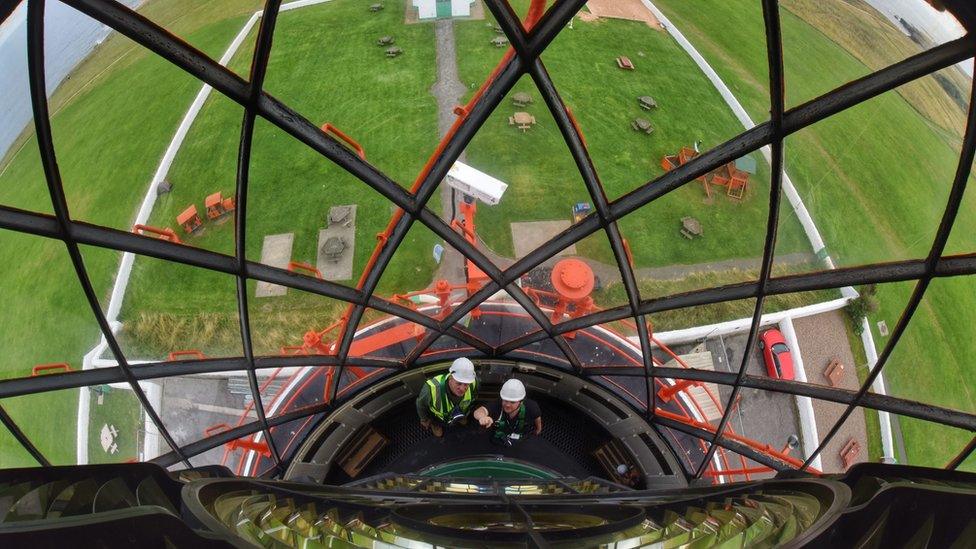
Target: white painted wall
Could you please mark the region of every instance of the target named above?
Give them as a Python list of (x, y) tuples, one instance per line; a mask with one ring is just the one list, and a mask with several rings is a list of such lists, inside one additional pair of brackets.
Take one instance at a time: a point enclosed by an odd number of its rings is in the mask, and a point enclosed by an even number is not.
[[(412, 0), (412, 5), (418, 9), (418, 18), (422, 20), (436, 18), (437, 14), (436, 0)], [(470, 16), (471, 10), (472, 0), (451, 0), (451, 13), (452, 17), (466, 17)]]

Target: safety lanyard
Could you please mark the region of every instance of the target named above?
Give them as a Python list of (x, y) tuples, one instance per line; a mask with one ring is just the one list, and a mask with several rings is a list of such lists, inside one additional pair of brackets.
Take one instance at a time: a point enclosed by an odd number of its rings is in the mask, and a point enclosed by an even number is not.
[(513, 430), (509, 430), (509, 419), (503, 408), (501, 409), (499, 417), (496, 423), (496, 435), (501, 435), (507, 432), (512, 433), (524, 430), (525, 408), (524, 402), (519, 405), (518, 417)]

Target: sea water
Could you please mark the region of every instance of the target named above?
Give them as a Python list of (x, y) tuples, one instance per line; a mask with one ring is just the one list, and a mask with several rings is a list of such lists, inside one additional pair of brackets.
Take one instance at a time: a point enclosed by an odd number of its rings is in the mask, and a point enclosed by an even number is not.
[[(4, 155), (15, 139), (32, 120), (32, 109), (30, 100), (27, 67), (27, 53), (26, 2), (22, 2), (0, 27), (0, 117), (0, 158)], [(48, 96), (95, 47), (107, 37), (112, 29), (59, 2), (45, 2), (45, 75)], [(120, 0), (123, 4), (135, 8), (142, 0)]]

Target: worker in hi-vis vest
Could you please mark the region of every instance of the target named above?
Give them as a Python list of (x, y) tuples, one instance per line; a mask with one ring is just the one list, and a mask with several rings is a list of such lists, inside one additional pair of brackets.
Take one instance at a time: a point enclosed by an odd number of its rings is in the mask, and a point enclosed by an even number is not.
[(477, 390), (477, 379), (473, 363), (469, 359), (461, 357), (455, 360), (447, 373), (436, 376), (427, 380), (416, 400), (416, 407), (421, 426), (425, 429), (430, 429), (437, 438), (443, 436), (445, 428), (458, 424), (465, 425)]
[(473, 416), (483, 428), (488, 429), (492, 442), (505, 446), (511, 446), (530, 433), (537, 435), (541, 434), (542, 428), (542, 420), (540, 408), (536, 402), (530, 399), (526, 399), (526, 390), (524, 384), (516, 379), (509, 379), (503, 385), (499, 393), (500, 398), (486, 405), (478, 407), (474, 412)]

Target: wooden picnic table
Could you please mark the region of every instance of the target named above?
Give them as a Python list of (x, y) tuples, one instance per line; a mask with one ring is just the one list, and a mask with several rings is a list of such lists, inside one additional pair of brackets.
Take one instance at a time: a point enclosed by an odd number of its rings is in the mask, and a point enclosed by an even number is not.
[(684, 217), (680, 220), (682, 225), (681, 234), (687, 238), (692, 239), (699, 236), (702, 236), (703, 230), (700, 221), (693, 217)]
[(532, 96), (525, 92), (517, 92), (512, 95), (512, 101), (515, 106), (519, 107), (523, 107), (533, 102)]
[(518, 111), (520, 112), (515, 112), (513, 116), (509, 118), (510, 125), (515, 125), (524, 132), (537, 122), (536, 121), (535, 117), (524, 111)]
[(636, 131), (645, 132), (643, 133), (649, 134), (653, 133), (654, 129), (650, 121), (642, 118), (637, 118), (632, 121), (632, 128)]

